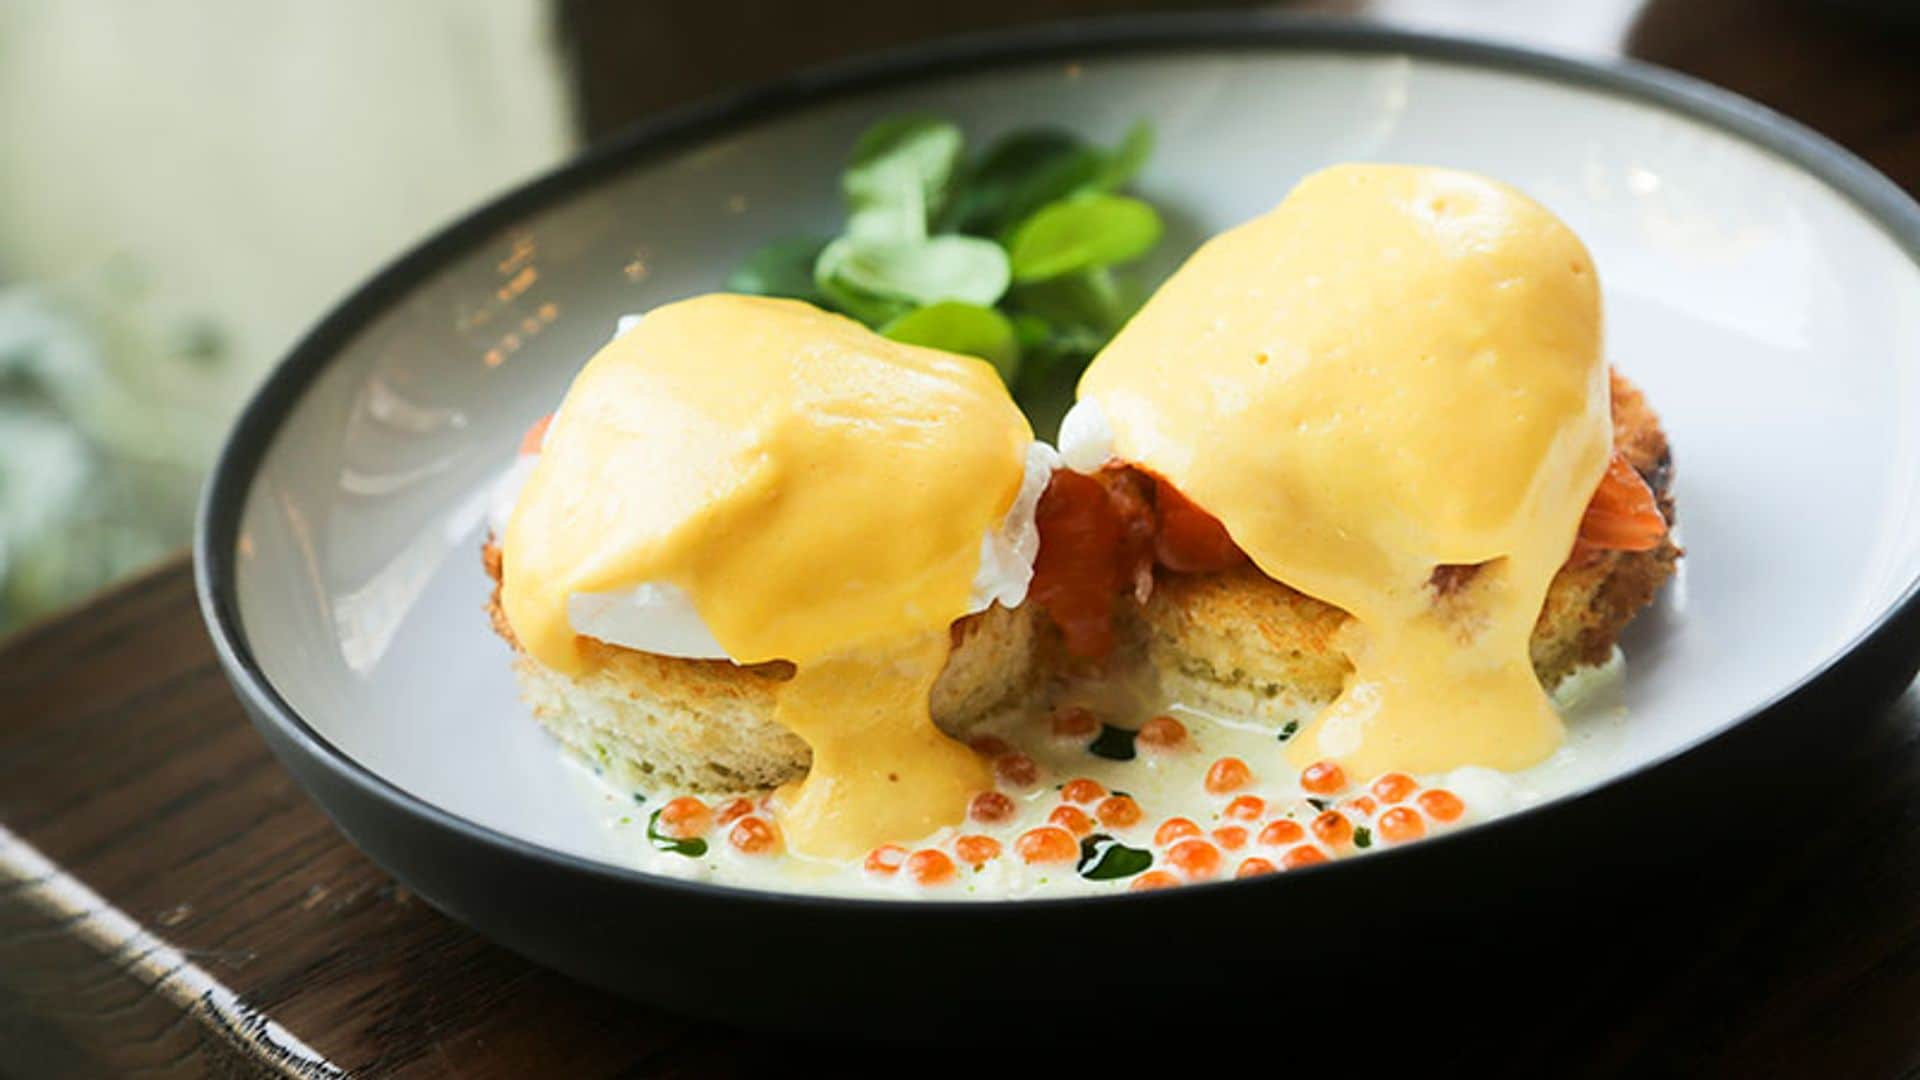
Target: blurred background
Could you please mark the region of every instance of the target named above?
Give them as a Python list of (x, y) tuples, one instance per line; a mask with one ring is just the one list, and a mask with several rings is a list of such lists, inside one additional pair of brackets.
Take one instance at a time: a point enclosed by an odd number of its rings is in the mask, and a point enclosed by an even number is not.
[[(1166, 0), (993, 0), (915, 5), (790, 0), (415, 0), (89, 2), (0, 0), (0, 475), (0, 633), (176, 553), (188, 542), (199, 484), (237, 407), (302, 330), (377, 267), (465, 209), (646, 115), (699, 97), (833, 59), (927, 37), (1084, 15), (1192, 9)], [(1328, 0), (1288, 4), (1237, 4), (1495, 36), (1546, 48), (1635, 57), (1668, 64), (1765, 101), (1795, 100), (1796, 116), (1899, 175), (1920, 176), (1920, 0)]]

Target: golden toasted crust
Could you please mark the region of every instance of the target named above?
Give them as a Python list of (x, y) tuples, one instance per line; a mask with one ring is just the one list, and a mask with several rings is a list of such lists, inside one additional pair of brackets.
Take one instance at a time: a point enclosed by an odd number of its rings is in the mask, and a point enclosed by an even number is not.
[[(1351, 669), (1342, 640), (1353, 621), (1345, 612), (1279, 584), (1250, 566), (1213, 574), (1160, 574), (1135, 628), (1166, 692), (1177, 700), (1204, 710), (1254, 716), (1277, 724), (1334, 699)], [(1603, 551), (1571, 561), (1554, 579), (1533, 634), (1531, 652), (1537, 674), (1550, 688), (1575, 669), (1607, 660), (1622, 629), (1672, 574), (1680, 551), (1668, 536), (1656, 549), (1642, 552)], [(1671, 460), (1665, 434), (1639, 390), (1617, 374), (1612, 378), (1615, 444), (1652, 487), (1663, 515), (1672, 523)], [(1449, 587), (1437, 577), (1442, 593)]]
[[(583, 639), (592, 661), (586, 673), (570, 677), (545, 666), (522, 651), (500, 605), (501, 554), (491, 537), (483, 549), (483, 562), (495, 585), (486, 607), (494, 630), (515, 649), (515, 670), (523, 696), (539, 720), (575, 753), (623, 783), (703, 791), (736, 791), (767, 788), (803, 777), (810, 764), (810, 751), (803, 741), (771, 719), (780, 685), (792, 677), (793, 667), (784, 661), (744, 666), (725, 661), (665, 657)], [(1034, 671), (1032, 613), (995, 606), (953, 624), (954, 649), (932, 693), (932, 715), (942, 729), (961, 737), (982, 720), (1023, 700)]]

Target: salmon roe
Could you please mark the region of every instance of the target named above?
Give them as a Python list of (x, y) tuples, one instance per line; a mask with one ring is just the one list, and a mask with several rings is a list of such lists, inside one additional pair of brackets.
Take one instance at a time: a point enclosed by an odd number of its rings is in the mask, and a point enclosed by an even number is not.
[(1287, 818), (1269, 822), (1258, 835), (1259, 842), (1265, 845), (1279, 847), (1298, 843), (1306, 839), (1306, 830), (1298, 823)]
[(1377, 823), (1379, 831), (1385, 839), (1397, 843), (1419, 839), (1426, 833), (1425, 825), (1418, 813), (1409, 808), (1403, 806), (1391, 808), (1382, 814)]
[(983, 734), (972, 737), (967, 745), (977, 753), (988, 758), (996, 758), (1011, 752), (1013, 747), (1003, 739), (989, 734)]
[(1315, 837), (1328, 846), (1337, 848), (1350, 843), (1354, 835), (1353, 825), (1343, 814), (1333, 810), (1328, 810), (1315, 817), (1311, 823), (1311, 829)]
[(1012, 799), (1002, 793), (989, 791), (980, 793), (974, 796), (969, 805), (968, 815), (972, 820), (983, 823), (996, 823), (1008, 820), (1014, 815), (1016, 808)]
[(1246, 763), (1237, 758), (1224, 757), (1215, 761), (1209, 768), (1206, 774), (1204, 783), (1207, 791), (1213, 794), (1223, 794), (1240, 789), (1252, 780), (1252, 773)]
[(912, 854), (905, 862), (905, 868), (909, 876), (918, 884), (928, 886), (943, 884), (952, 880), (957, 872), (955, 864), (945, 853), (934, 849), (923, 849)]
[(1308, 792), (1319, 795), (1334, 795), (1342, 791), (1349, 785), (1343, 769), (1337, 763), (1330, 761), (1318, 761), (1306, 767), (1300, 777), (1301, 787)]
[(1086, 778), (1079, 778), (1067, 783), (1061, 790), (1061, 796), (1066, 802), (1083, 804), (1097, 802), (1107, 794), (1106, 789), (1096, 781)]
[(716, 816), (716, 822), (721, 825), (728, 825), (753, 811), (754, 805), (751, 800), (744, 798), (736, 798), (721, 807)]
[(892, 875), (897, 871), (906, 859), (908, 852), (901, 846), (888, 844), (873, 849), (867, 856), (864, 862), (864, 869), (870, 873), (881, 875)]
[(1182, 723), (1170, 716), (1160, 715), (1149, 720), (1138, 732), (1136, 736), (1137, 744), (1157, 749), (1172, 749), (1183, 745), (1188, 739), (1187, 729)]
[(1403, 773), (1387, 773), (1376, 779), (1371, 786), (1371, 791), (1382, 803), (1391, 805), (1402, 802), (1416, 790), (1417, 784), (1412, 778)]
[(1231, 819), (1245, 821), (1256, 821), (1265, 813), (1266, 805), (1264, 800), (1256, 796), (1242, 795), (1231, 800), (1223, 810), (1223, 815)]
[(1465, 808), (1463, 802), (1451, 791), (1435, 788), (1421, 793), (1416, 802), (1426, 814), (1437, 822), (1448, 823), (1461, 818)]
[(1003, 754), (994, 760), (994, 770), (999, 777), (1010, 784), (1017, 786), (1030, 786), (1037, 782), (1039, 775), (1039, 768), (1032, 758), (1022, 753)]
[(1065, 829), (1076, 837), (1083, 837), (1092, 832), (1093, 823), (1086, 813), (1073, 806), (1062, 805), (1056, 808), (1049, 814), (1048, 821)]
[(1272, 862), (1264, 858), (1258, 857), (1250, 857), (1240, 863), (1235, 873), (1235, 878), (1245, 878), (1268, 874), (1275, 872), (1276, 868)]
[(959, 836), (954, 843), (955, 853), (961, 861), (971, 866), (978, 867), (996, 858), (1001, 854), (1002, 846), (999, 841), (992, 837), (976, 834)]
[(1015, 849), (1026, 863), (1068, 862), (1077, 859), (1079, 852), (1079, 845), (1070, 833), (1058, 826), (1043, 826), (1026, 831), (1015, 841)]
[(688, 796), (681, 796), (673, 799), (662, 806), (658, 813), (657, 826), (659, 832), (677, 839), (687, 839), (699, 836), (707, 832), (712, 824), (712, 812), (701, 800)]
[(1172, 887), (1179, 885), (1179, 880), (1172, 874), (1163, 870), (1153, 870), (1144, 873), (1135, 878), (1128, 888), (1134, 891), (1147, 891)]
[(1351, 809), (1356, 813), (1364, 817), (1371, 817), (1379, 808), (1378, 804), (1371, 795), (1360, 795), (1343, 802), (1342, 806)]
[(729, 834), (729, 840), (733, 847), (744, 854), (758, 855), (771, 853), (778, 845), (778, 835), (773, 824), (753, 815), (737, 820)]
[(1112, 827), (1127, 827), (1138, 823), (1143, 816), (1139, 804), (1128, 795), (1112, 795), (1101, 801), (1096, 809), (1096, 817), (1102, 824)]
[(1281, 863), (1283, 869), (1291, 870), (1327, 862), (1329, 857), (1318, 848), (1308, 845), (1302, 845), (1289, 850), (1283, 857)]
[(1204, 880), (1218, 873), (1222, 859), (1219, 849), (1204, 839), (1190, 838), (1179, 841), (1166, 852), (1167, 861), (1180, 870), (1191, 880)]
[(1159, 846), (1167, 846), (1182, 838), (1199, 836), (1202, 832), (1197, 825), (1189, 819), (1177, 817), (1168, 819), (1159, 826), (1154, 835), (1154, 843)]
[(1057, 737), (1066, 738), (1082, 738), (1092, 735), (1099, 730), (1100, 722), (1089, 709), (1075, 706), (1058, 709), (1052, 714), (1050, 725), (1052, 734)]
[(1211, 835), (1220, 848), (1227, 850), (1236, 850), (1247, 844), (1248, 832), (1246, 828), (1239, 826), (1226, 826), (1213, 830)]

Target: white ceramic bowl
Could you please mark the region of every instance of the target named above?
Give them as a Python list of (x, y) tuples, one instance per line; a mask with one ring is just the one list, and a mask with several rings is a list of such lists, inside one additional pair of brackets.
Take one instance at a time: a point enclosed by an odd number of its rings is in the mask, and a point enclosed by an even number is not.
[[(1171, 265), (1201, 237), (1268, 209), (1305, 172), (1345, 159), (1434, 163), (1475, 170), (1517, 184), (1567, 220), (1593, 249), (1605, 288), (1609, 356), (1650, 394), (1674, 443), (1686, 560), (1681, 576), (1627, 637), (1631, 760), (1648, 766), (1705, 743), (1800, 690), (1871, 704), (1905, 683), (1915, 667), (1913, 591), (1920, 564), (1920, 437), (1920, 211), (1893, 186), (1842, 150), (1756, 106), (1672, 75), (1634, 66), (1603, 68), (1491, 46), (1383, 32), (1241, 17), (1114, 23), (963, 42), (786, 83), (660, 120), (482, 209), (403, 258), (334, 311), (274, 374), (240, 422), (209, 492), (198, 555), (205, 612), (237, 685), (280, 754), (367, 850), (433, 900), (524, 950), (589, 977), (648, 995), (591, 948), (487, 890), (585, 890), (595, 903), (698, 902), (708, 918), (762, 901), (727, 889), (660, 882), (622, 868), (595, 809), (515, 696), (507, 655), (480, 611), (488, 585), (477, 560), (485, 484), (511, 459), (520, 430), (551, 407), (621, 314), (715, 288), (744, 253), (777, 234), (832, 230), (842, 154), (862, 127), (888, 114), (923, 109), (955, 118), (977, 140), (1016, 126), (1054, 124), (1109, 141), (1142, 116), (1156, 125), (1159, 147), (1138, 186), (1174, 220), (1163, 258)], [(1433, 859), (1470, 858), (1476, 833), (1522, 828), (1510, 822), (1428, 844)], [(1362, 870), (1337, 866), (1260, 886), (1278, 893)], [(1521, 815), (1520, 822), (1577, 810), (1575, 797)], [(1189, 904), (1254, 886), (1179, 891)], [(812, 910), (856, 913), (874, 905), (832, 900)], [(1389, 874), (1398, 853), (1364, 861)]]

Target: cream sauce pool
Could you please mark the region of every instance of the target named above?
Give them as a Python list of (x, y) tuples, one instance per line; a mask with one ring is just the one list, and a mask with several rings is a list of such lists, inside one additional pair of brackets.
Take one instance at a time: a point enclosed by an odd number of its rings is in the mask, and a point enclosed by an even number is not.
[[(971, 741), (993, 763), (998, 795), (971, 809), (967, 821), (850, 863), (804, 857), (784, 851), (745, 853), (735, 836), (753, 837), (773, 815), (764, 794), (702, 795), (694, 833), (678, 837), (659, 817), (682, 791), (621, 789), (585, 764), (575, 766), (583, 789), (594, 799), (622, 857), (645, 872), (748, 888), (877, 898), (986, 900), (1080, 895), (1233, 878), (1369, 854), (1497, 817), (1594, 784), (1617, 770), (1625, 740), (1619, 653), (1607, 664), (1573, 673), (1552, 695), (1568, 731), (1565, 743), (1541, 764), (1512, 773), (1470, 766), (1432, 775), (1334, 778), (1292, 768), (1285, 753), (1310, 714), (1280, 729), (1197, 712), (1141, 686), (1056, 686), (1047, 709), (1007, 713), (977, 727)], [(1185, 732), (1174, 745), (1155, 745), (1155, 734)], [(1006, 816), (980, 820), (997, 809)]]

